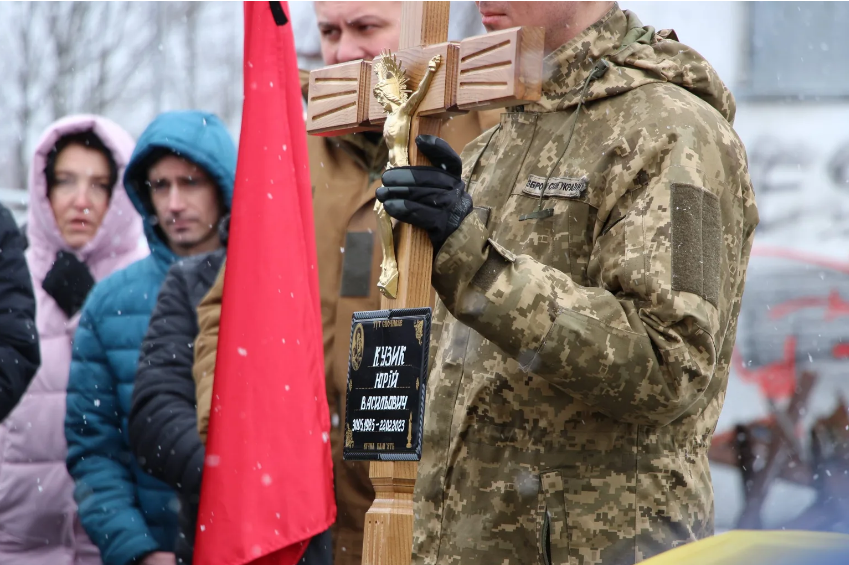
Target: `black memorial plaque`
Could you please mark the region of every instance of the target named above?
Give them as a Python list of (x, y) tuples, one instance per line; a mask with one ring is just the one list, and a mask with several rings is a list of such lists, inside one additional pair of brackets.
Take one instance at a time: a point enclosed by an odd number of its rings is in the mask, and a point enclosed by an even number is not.
[(355, 313), (352, 320), (346, 402), (345, 439), (343, 454), (344, 460), (420, 460), (430, 337), (431, 308), (416, 308), (412, 309), (386, 310)]

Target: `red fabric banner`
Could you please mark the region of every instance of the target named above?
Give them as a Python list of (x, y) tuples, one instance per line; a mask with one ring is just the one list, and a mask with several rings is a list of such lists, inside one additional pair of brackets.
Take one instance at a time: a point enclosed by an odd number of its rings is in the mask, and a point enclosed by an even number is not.
[[(199, 565), (296, 564), (311, 537), (326, 530), (335, 519), (329, 417), (325, 391), (318, 279), (310, 183), (301, 93), (291, 24), (275, 19), (269, 2), (245, 2), (244, 104), (232, 211), (216, 367), (194, 560)], [(280, 3), (288, 19), (288, 4)]]

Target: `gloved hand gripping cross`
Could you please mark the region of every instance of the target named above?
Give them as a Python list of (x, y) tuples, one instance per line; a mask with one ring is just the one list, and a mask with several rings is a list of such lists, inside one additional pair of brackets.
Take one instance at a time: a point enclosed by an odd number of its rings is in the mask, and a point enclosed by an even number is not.
[(376, 198), (384, 204), (386, 212), (395, 219), (424, 229), (428, 234), (436, 253), (450, 236), (473, 209), (472, 197), (465, 191), (465, 183), (461, 180), (462, 162), (458, 154), (443, 139), (430, 135), (418, 135), (415, 141), (420, 152), (430, 160), (433, 166), (408, 166), (389, 169), (382, 176), (383, 185), (376, 190)]

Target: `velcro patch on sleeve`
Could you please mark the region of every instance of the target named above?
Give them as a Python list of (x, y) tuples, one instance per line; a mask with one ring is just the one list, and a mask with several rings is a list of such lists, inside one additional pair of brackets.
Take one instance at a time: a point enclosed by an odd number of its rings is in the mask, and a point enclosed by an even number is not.
[(717, 196), (699, 187), (690, 184), (676, 183), (671, 185), (672, 255), (672, 287), (674, 291), (689, 292), (702, 297), (713, 305), (718, 306), (720, 286), (720, 272), (722, 241), (722, 226), (719, 200)]
[(515, 261), (515, 255), (503, 247), (493, 240), (489, 239), (490, 252), (486, 260), (480, 269), (474, 276), (471, 282), (471, 285), (480, 289), (484, 292), (488, 292), (500, 274)]

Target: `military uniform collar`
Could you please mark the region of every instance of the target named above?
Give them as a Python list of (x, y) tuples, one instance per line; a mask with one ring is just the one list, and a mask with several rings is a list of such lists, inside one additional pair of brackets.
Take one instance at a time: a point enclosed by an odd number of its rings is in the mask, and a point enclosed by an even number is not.
[(584, 82), (598, 60), (614, 53), (623, 42), (629, 27), (633, 26), (636, 17), (621, 10), (617, 3), (599, 20), (570, 41), (549, 54), (544, 60), (544, 73), (545, 79), (542, 86), (542, 95), (539, 102), (525, 106), (525, 110), (543, 112), (561, 110), (578, 104)]

